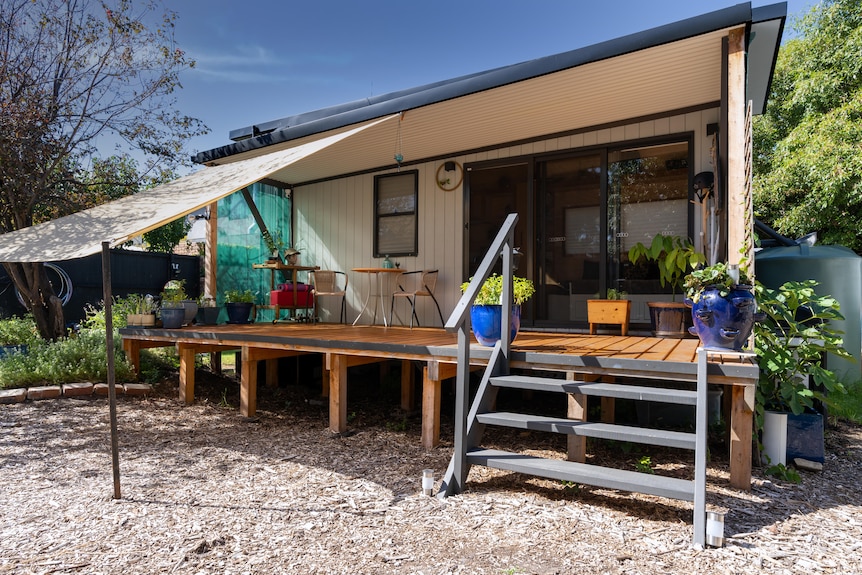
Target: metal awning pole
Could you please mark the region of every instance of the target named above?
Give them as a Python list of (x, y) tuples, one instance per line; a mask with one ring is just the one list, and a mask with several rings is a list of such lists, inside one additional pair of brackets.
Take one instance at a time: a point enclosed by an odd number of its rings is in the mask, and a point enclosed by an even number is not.
[(106, 332), (107, 383), (108, 385), (110, 418), (112, 462), (113, 471), (114, 499), (121, 499), (119, 463), (115, 378), (114, 343), (113, 333), (112, 300), (110, 259), (110, 242), (102, 242), (103, 295), (105, 312)]

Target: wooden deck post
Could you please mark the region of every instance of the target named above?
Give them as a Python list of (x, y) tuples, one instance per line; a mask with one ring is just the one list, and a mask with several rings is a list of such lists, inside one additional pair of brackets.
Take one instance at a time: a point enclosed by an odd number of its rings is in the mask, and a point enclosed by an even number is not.
[(337, 433), (344, 433), (347, 429), (347, 374), (348, 360), (347, 356), (336, 354), (328, 354), (329, 362), (330, 383), (329, 398), (330, 430)]
[[(738, 264), (743, 256), (740, 252), (745, 244), (747, 231), (754, 223), (747, 221), (746, 209), (745, 176), (746, 172), (745, 161), (746, 72), (745, 28), (739, 28), (728, 31), (727, 96), (727, 179), (727, 262), (733, 264)], [(753, 267), (753, 260), (748, 264)]]
[(240, 405), (240, 413), (245, 417), (251, 417), (255, 415), (256, 411), (257, 369), (257, 361), (251, 355), (251, 351), (248, 345), (241, 348), (241, 382)]
[(731, 390), (732, 396), (732, 405), (729, 454), (730, 484), (734, 487), (742, 490), (749, 491), (751, 486), (752, 449), (753, 431), (753, 416), (755, 397), (755, 386), (746, 386), (732, 385)]
[[(567, 394), (567, 418), (580, 421), (587, 421), (587, 395)], [(582, 463), (586, 462), (586, 437), (572, 434), (567, 436), (567, 460)], [(575, 372), (566, 372), (566, 381), (575, 381)]]
[(180, 364), (179, 369), (179, 400), (188, 405), (192, 404), (194, 399), (195, 373), (195, 348), (193, 345), (177, 343)]
[(412, 411), (415, 407), (416, 400), (415, 393), (414, 377), (411, 360), (401, 360), (401, 408), (405, 411)]

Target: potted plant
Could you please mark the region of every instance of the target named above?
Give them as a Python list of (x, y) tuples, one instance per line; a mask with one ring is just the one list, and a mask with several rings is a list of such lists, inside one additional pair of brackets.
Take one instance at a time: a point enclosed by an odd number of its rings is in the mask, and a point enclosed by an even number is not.
[(657, 263), (661, 287), (670, 286), (672, 291), (672, 302), (658, 301), (648, 302), (652, 329), (655, 336), (672, 337), (685, 337), (687, 309), (683, 303), (676, 301), (676, 294), (680, 290), (684, 276), (697, 266), (705, 262), (705, 256), (696, 250), (690, 240), (678, 236), (657, 234), (653, 239), (649, 247), (639, 242), (629, 250), (628, 255), (630, 261), (634, 266), (641, 261)]
[(263, 234), (263, 238), (270, 255), (268, 259), (271, 261), (276, 261), (280, 260), (280, 253), (284, 245), (284, 243), (279, 234), (273, 235), (268, 231)]
[(631, 312), (631, 302), (628, 298), (627, 292), (611, 288), (607, 290), (606, 299), (587, 299), (587, 308), (588, 320), (590, 327), (590, 334), (596, 334), (598, 324), (615, 324), (621, 326), (621, 335), (627, 335)]
[(249, 323), (250, 319), (250, 315), (254, 304), (254, 294), (249, 290), (244, 290), (232, 289), (225, 292), (225, 307), (228, 317), (228, 323), (235, 324), (240, 324)]
[(203, 295), (198, 302), (198, 322), (204, 325), (216, 325), (221, 311), (221, 307), (217, 305), (216, 301), (212, 296)]
[(687, 275), (683, 284), (685, 292), (686, 303), (692, 307), (693, 326), (691, 331), (699, 337), (704, 347), (710, 349), (741, 350), (747, 344), (755, 322), (759, 317), (750, 279), (745, 271), (745, 264), (735, 266), (721, 263), (697, 269)]
[[(487, 346), (493, 346), (501, 339), (502, 309), (501, 302), (504, 278), (494, 273), (484, 282), (475, 299), (471, 308), (471, 321), (473, 333), (480, 344)], [(513, 305), (512, 309), (510, 341), (514, 341), (520, 326), (520, 317), (521, 305), (527, 301), (535, 292), (534, 282), (526, 278), (514, 276), (513, 281)], [(473, 278), (461, 285), (462, 292), (466, 291)]]
[(186, 316), (186, 309), (184, 303), (188, 298), (184, 289), (184, 281), (180, 280), (170, 280), (165, 286), (164, 290), (161, 294), (160, 314), (163, 327), (169, 329), (179, 328), (184, 324)]
[(126, 299), (129, 312), (126, 317), (126, 324), (130, 327), (151, 327), (155, 325), (155, 314), (157, 307), (155, 299), (152, 295), (134, 294), (129, 294)]
[(797, 457), (822, 463), (824, 459), (822, 414), (817, 411), (818, 403), (828, 403), (831, 395), (847, 391), (837, 376), (823, 365), (825, 354), (829, 353), (845, 359), (853, 356), (844, 349), (841, 334), (830, 322), (843, 319), (838, 302), (830, 296), (816, 294), (817, 281), (809, 280), (803, 282), (787, 282), (777, 289), (769, 289), (758, 283), (755, 288), (758, 304), (765, 317), (754, 326), (755, 346), (760, 372), (756, 393), (755, 412), (757, 429), (761, 431), (762, 445), (766, 463), (776, 468)]

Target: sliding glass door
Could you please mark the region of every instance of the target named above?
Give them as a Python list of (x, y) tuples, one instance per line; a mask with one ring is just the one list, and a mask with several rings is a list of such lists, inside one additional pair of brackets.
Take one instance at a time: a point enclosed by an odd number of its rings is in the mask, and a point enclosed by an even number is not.
[(505, 164), (469, 165), (467, 173), (467, 214), (465, 279), (475, 271), (506, 215), (514, 211), (520, 215), (516, 244), (523, 253), (518, 273), (534, 280), (537, 290), (523, 323), (537, 326), (584, 327), (586, 323), (586, 299), (605, 296), (608, 289), (624, 290), (633, 301), (632, 323), (648, 323), (649, 317), (646, 301), (671, 299), (670, 289), (660, 287), (657, 267), (644, 264), (632, 266), (627, 253), (636, 242), (649, 243), (656, 234), (691, 237), (689, 194), (691, 144), (686, 138), (648, 145), (596, 148), (582, 153), (530, 158)]

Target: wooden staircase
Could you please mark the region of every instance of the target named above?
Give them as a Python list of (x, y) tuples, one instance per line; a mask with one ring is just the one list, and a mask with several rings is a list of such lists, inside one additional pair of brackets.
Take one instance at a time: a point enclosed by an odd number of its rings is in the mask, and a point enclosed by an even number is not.
[[(511, 374), (509, 370), (511, 345), (507, 337), (497, 343), (488, 359), (487, 367), (473, 401), (469, 402), (470, 348), (470, 307), (478, 291), (498, 260), (502, 260), (504, 282), (501, 300), (503, 307), (501, 333), (508, 334), (510, 326), (508, 309), (512, 306), (512, 282), (514, 254), (514, 227), (518, 219), (517, 214), (509, 214), (445, 325), (446, 329), (458, 333), (454, 447), (452, 459), (444, 477), (438, 497), (460, 493), (464, 488), (470, 466), (479, 465), (558, 480), (628, 491), (639, 492), (694, 502), (693, 519), (694, 528), (693, 543), (702, 545), (705, 540), (705, 499), (707, 404), (707, 352), (700, 348), (697, 353), (697, 383), (695, 391), (642, 386), (567, 380)], [(481, 445), (486, 426), (500, 426), (565, 434), (577, 438), (591, 437), (694, 450), (694, 481), (587, 464), (583, 462), (543, 458), (520, 453), (485, 448)], [(686, 433), (586, 421), (586, 397), (619, 398), (696, 406), (695, 433)], [(578, 418), (561, 418), (495, 411), (496, 399), (501, 387), (568, 394), (580, 414)], [(575, 458), (581, 458), (583, 449), (574, 453)], [(667, 374), (665, 381), (673, 381), (673, 376)]]
[[(496, 369), (490, 366), (480, 385), (467, 418), (463, 454), (455, 453), (445, 476), (438, 496), (444, 497), (460, 490), (471, 465), (478, 465), (561, 481), (565, 481), (604, 488), (643, 493), (694, 502), (694, 543), (702, 544), (705, 525), (705, 491), (707, 402), (705, 368), (706, 352), (699, 352), (699, 360), (703, 356), (703, 377), (698, 376), (698, 390), (672, 389), (661, 387), (579, 381), (524, 375), (491, 375)], [(595, 465), (582, 462), (538, 457), (517, 452), (483, 447), (482, 440), (487, 426), (494, 426), (684, 449), (694, 452), (695, 480), (690, 480)], [(652, 428), (495, 410), (497, 395), (502, 388), (569, 394), (578, 400), (588, 397), (598, 397), (694, 406), (696, 410), (696, 431), (691, 433)], [(458, 456), (463, 458), (462, 477), (455, 477)]]

